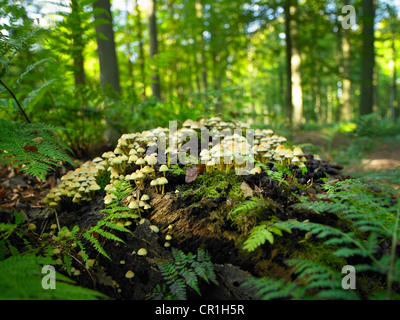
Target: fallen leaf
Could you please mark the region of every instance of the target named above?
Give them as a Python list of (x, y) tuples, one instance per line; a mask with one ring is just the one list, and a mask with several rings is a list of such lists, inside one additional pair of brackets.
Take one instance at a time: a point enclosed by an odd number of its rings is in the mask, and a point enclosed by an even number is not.
[(190, 183), (196, 180), (198, 174), (205, 170), (205, 166), (204, 164), (200, 164), (196, 166), (196, 165), (189, 166), (186, 172), (185, 181), (186, 183)]
[(251, 188), (246, 182), (242, 182), (241, 187), (241, 191), (242, 189), (243, 194), (246, 198), (248, 197), (252, 197), (254, 196), (254, 192)]
[(26, 151), (37, 152), (38, 150), (39, 149), (35, 146), (30, 146), (27, 142), (26, 145), (22, 148)]
[(6, 194), (5, 189), (3, 186), (0, 190), (0, 197), (6, 197)]

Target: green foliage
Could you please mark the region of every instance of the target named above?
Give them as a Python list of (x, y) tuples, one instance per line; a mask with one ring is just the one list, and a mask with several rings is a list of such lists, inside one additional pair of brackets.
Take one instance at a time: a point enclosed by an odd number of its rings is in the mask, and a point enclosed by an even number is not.
[(187, 296), (187, 287), (193, 288), (200, 296), (201, 294), (198, 283), (199, 277), (208, 283), (218, 284), (214, 271), (214, 267), (207, 252), (202, 249), (198, 249), (197, 255), (190, 253), (186, 254), (182, 251), (178, 249), (172, 248), (172, 253), (174, 258), (174, 262), (163, 261), (156, 263), (167, 284), (173, 297), (179, 300), (186, 300)]
[(47, 265), (55, 266), (60, 263), (48, 257), (41, 257), (30, 253), (10, 257), (0, 262), (0, 299), (10, 299), (49, 300), (59, 299), (78, 300), (91, 300), (100, 298), (105, 296), (98, 292), (81, 287), (75, 285), (74, 281), (60, 273), (56, 272), (55, 276), (56, 284), (56, 288), (45, 290), (42, 286), (42, 278), (47, 275), (42, 273), (42, 266)]
[(263, 300), (282, 299), (292, 299), (296, 300), (301, 299), (334, 299), (353, 300), (359, 297), (351, 290), (344, 290), (341, 286), (341, 280), (343, 276), (340, 272), (337, 272), (323, 265), (306, 260), (294, 259), (288, 262), (289, 266), (294, 266), (294, 271), (300, 281), (296, 282), (287, 282), (283, 279), (272, 279), (267, 277), (261, 278), (253, 278), (247, 281), (243, 285), (244, 287), (248, 286), (257, 289), (255, 296)]
[[(398, 197), (398, 190), (384, 183), (388, 180), (394, 183), (400, 183), (400, 172), (397, 167), (393, 169), (371, 174), (359, 179), (350, 179), (325, 185), (326, 192), (318, 195), (319, 201), (314, 201), (307, 197), (301, 198), (301, 202), (295, 207), (310, 210), (322, 214), (334, 214), (347, 225), (346, 231), (334, 226), (307, 221), (291, 220), (274, 224), (276, 226), (303, 231), (309, 235), (308, 240), (313, 236), (322, 239), (325, 245), (334, 248), (333, 255), (352, 261), (357, 257), (361, 258), (360, 262), (354, 265), (358, 276), (366, 272), (372, 273), (386, 278), (386, 290), (362, 293), (371, 298), (376, 297), (389, 299), (393, 298), (392, 285), (400, 281), (400, 260), (396, 253), (399, 236), (400, 204)], [(258, 295), (264, 299), (279, 298), (289, 298), (300, 299), (314, 297), (326, 299), (352, 299), (359, 298), (358, 292), (341, 289), (341, 279), (343, 275), (332, 267), (318, 262), (298, 259), (290, 259), (288, 265), (293, 266), (298, 278), (296, 283), (285, 283), (284, 279), (277, 282), (270, 279), (254, 279), (247, 283), (259, 289)], [(390, 252), (379, 253), (379, 241), (388, 241), (390, 245)]]
[(106, 257), (111, 259), (104, 249), (100, 241), (100, 237), (113, 241), (124, 242), (122, 239), (109, 230), (131, 233), (131, 231), (118, 223), (120, 219), (127, 219), (138, 220), (141, 216), (135, 213), (134, 213), (127, 207), (120, 204), (123, 199), (130, 193), (133, 191), (129, 183), (125, 181), (117, 181), (114, 185), (116, 189), (115, 191), (110, 190), (109, 192), (114, 195), (114, 197), (111, 203), (107, 205), (103, 212), (107, 214), (105, 218), (101, 220), (94, 226), (88, 229), (83, 233), (83, 237), (89, 241), (97, 251)]
[(270, 224), (264, 221), (263, 223), (253, 228), (248, 239), (244, 242), (244, 249), (250, 251), (250, 252), (255, 250), (262, 245), (267, 241), (271, 244), (275, 243), (274, 242), (274, 234), (277, 235), (282, 236), (282, 231), (287, 231), (285, 232), (291, 233), (291, 229), (278, 225)]
[(74, 165), (73, 161), (65, 151), (69, 149), (53, 134), (53, 130), (58, 129), (52, 125), (40, 124), (32, 124), (13, 122), (8, 121), (4, 119), (0, 119), (0, 160), (2, 165), (10, 163), (14, 166), (23, 165), (21, 171), (44, 180), (46, 175), (49, 170), (53, 170), (55, 166), (60, 166), (60, 160)]

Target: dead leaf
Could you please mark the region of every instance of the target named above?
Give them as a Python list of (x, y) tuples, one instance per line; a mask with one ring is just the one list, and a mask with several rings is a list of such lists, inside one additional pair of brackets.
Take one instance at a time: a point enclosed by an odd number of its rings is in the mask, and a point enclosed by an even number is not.
[(26, 145), (22, 148), (26, 151), (37, 152), (38, 150), (39, 149), (35, 146), (30, 146), (27, 142)]
[(200, 164), (196, 166), (196, 165), (189, 166), (186, 172), (185, 181), (186, 183), (190, 183), (196, 180), (197, 177), (199, 173), (203, 172), (205, 170), (205, 166), (204, 164)]
[(241, 187), (241, 189), (245, 198), (250, 197), (254, 197), (254, 192), (251, 188), (246, 182), (242, 182)]

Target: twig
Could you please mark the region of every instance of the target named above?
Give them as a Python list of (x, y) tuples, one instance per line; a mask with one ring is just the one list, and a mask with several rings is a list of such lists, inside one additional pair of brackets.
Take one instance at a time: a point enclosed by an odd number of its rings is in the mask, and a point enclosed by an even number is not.
[(28, 123), (32, 123), (31, 122), (27, 116), (25, 112), (20, 104), (18, 100), (12, 91), (8, 88), (4, 82), (0, 79), (0, 84), (4, 86), (6, 89), (11, 95), (16, 102), (21, 112), (25, 118)]

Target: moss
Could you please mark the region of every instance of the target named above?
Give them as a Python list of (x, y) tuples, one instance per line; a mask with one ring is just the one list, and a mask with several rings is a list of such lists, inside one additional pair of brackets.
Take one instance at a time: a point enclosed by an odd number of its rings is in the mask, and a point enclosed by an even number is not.
[(110, 172), (106, 170), (103, 170), (96, 178), (96, 183), (100, 186), (101, 190), (104, 190), (105, 186), (109, 184), (110, 182)]
[[(233, 199), (238, 199), (243, 201), (243, 195), (240, 188), (241, 182), (242, 182), (239, 176), (236, 175), (232, 172), (228, 174), (216, 173), (212, 173), (202, 172), (193, 183), (177, 186), (177, 189), (180, 197), (192, 197), (193, 201), (197, 201), (203, 198), (219, 198), (221, 195)], [(176, 171), (179, 172), (178, 168)]]
[(338, 257), (333, 254), (337, 249), (337, 247), (325, 245), (323, 242), (315, 240), (308, 240), (301, 243), (301, 248), (300, 248), (291, 254), (290, 258), (297, 259), (302, 259), (315, 262), (332, 268), (339, 271), (347, 264), (346, 260), (344, 258)]

